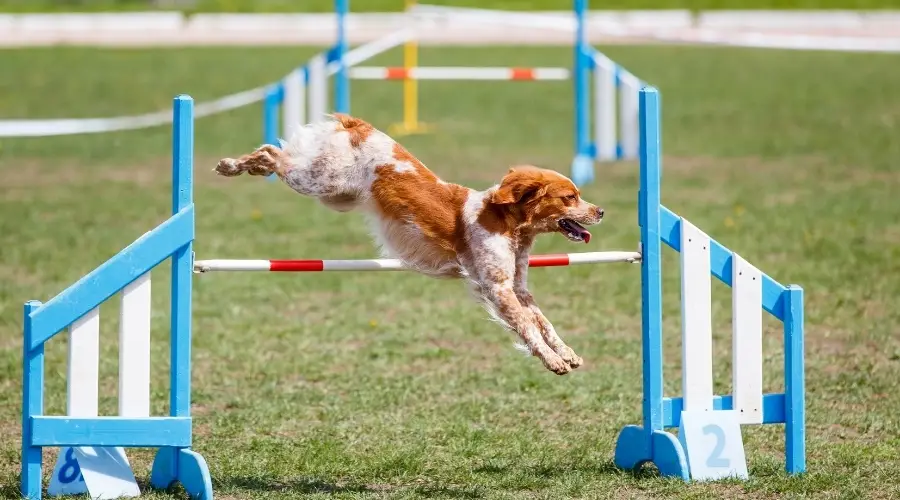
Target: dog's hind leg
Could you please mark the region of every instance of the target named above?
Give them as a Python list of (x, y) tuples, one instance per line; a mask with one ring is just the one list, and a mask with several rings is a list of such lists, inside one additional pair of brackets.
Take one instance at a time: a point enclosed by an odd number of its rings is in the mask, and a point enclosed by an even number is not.
[(228, 177), (238, 176), (246, 172), (250, 175), (259, 176), (269, 175), (274, 173), (281, 174), (289, 163), (289, 159), (285, 153), (277, 147), (270, 145), (264, 145), (257, 149), (253, 152), (236, 159), (231, 158), (227, 158), (220, 160), (214, 170), (220, 175)]
[(358, 193), (352, 192), (340, 184), (340, 177), (336, 172), (313, 163), (304, 167), (293, 167), (289, 153), (272, 145), (264, 145), (253, 152), (236, 159), (228, 158), (220, 160), (214, 170), (220, 175), (228, 177), (238, 176), (244, 173), (256, 176), (278, 175), (287, 185), (300, 194), (318, 198), (323, 205), (339, 212), (350, 211), (358, 205)]

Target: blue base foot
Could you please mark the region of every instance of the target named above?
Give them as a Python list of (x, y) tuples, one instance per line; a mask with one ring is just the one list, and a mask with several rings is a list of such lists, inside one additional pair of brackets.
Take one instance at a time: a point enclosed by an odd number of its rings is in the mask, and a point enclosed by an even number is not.
[(637, 468), (644, 463), (652, 460), (651, 450), (646, 449), (648, 442), (642, 427), (634, 425), (630, 425), (623, 428), (619, 435), (616, 444), (614, 456), (614, 463), (617, 467), (628, 470), (632, 470)]
[(584, 155), (578, 155), (573, 160), (571, 167), (571, 171), (572, 181), (578, 186), (586, 185), (594, 180), (594, 167), (592, 158)]
[(672, 476), (679, 477), (685, 481), (689, 481), (690, 477), (685, 453), (681, 444), (675, 436), (665, 431), (654, 431), (652, 435), (653, 461), (662, 476)]
[(211, 478), (206, 461), (201, 455), (189, 449), (167, 448), (160, 448), (156, 456), (152, 466), (150, 482), (153, 487), (159, 489), (166, 489), (176, 482), (180, 482), (193, 500), (213, 500)]
[(662, 431), (653, 431), (650, 450), (647, 445), (646, 433), (642, 427), (631, 425), (623, 428), (617, 440), (614, 457), (614, 462), (617, 467), (628, 470), (633, 470), (648, 462), (652, 462), (657, 468), (661, 476), (672, 476), (679, 477), (686, 481), (689, 481), (689, 472), (685, 455), (681, 444), (672, 434)]

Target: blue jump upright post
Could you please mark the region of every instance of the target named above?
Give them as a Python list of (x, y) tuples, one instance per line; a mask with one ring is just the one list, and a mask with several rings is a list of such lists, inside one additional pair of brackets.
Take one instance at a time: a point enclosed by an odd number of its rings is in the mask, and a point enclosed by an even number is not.
[(336, 112), (343, 113), (350, 113), (350, 95), (349, 76), (344, 59), (347, 50), (346, 29), (346, 20), (349, 10), (349, 0), (335, 0), (335, 8), (337, 27), (337, 40), (334, 48), (336, 52), (335, 57), (339, 64), (337, 72), (335, 76), (335, 87), (334, 108)]
[(589, 119), (589, 74), (593, 61), (590, 48), (587, 44), (585, 30), (585, 17), (588, 0), (574, 0), (574, 13), (576, 24), (574, 44), (573, 72), (575, 111), (574, 109), (575, 155), (571, 167), (572, 180), (577, 185), (582, 186), (591, 182), (594, 178), (593, 163), (593, 154), (591, 150)]
[(263, 143), (275, 146), (280, 146), (278, 139), (279, 132), (279, 107), (282, 103), (284, 90), (282, 82), (278, 82), (269, 86), (264, 97), (263, 104), (264, 108), (263, 117)]
[[(21, 494), (30, 499), (40, 499), (42, 495), (42, 447), (132, 447), (159, 448), (151, 472), (151, 486), (165, 489), (175, 482), (180, 482), (193, 498), (212, 499), (212, 488), (208, 467), (203, 457), (192, 450), (192, 419), (190, 412), (191, 285), (195, 218), (192, 194), (193, 102), (190, 96), (180, 95), (175, 98), (173, 106), (173, 215), (47, 302), (27, 301), (24, 311), (24, 349)], [(141, 278), (149, 279), (149, 272), (170, 256), (172, 260), (171, 279), (171, 326), (170, 411), (168, 416), (46, 416), (43, 411), (44, 367), (44, 344), (89, 315), (98, 319), (100, 304)], [(145, 305), (149, 310), (149, 294)], [(96, 407), (96, 394), (92, 403)]]
[[(686, 409), (685, 397), (664, 397), (661, 266), (661, 243), (684, 255), (682, 232), (688, 222), (661, 204), (660, 184), (661, 170), (660, 97), (656, 88), (646, 87), (639, 92), (640, 183), (638, 205), (641, 240), (643, 394), (643, 426), (630, 425), (622, 429), (615, 448), (614, 461), (619, 468), (633, 469), (647, 462), (653, 462), (663, 476), (676, 476), (688, 481), (691, 477), (685, 451), (680, 441), (665, 429), (679, 427), (682, 411)], [(805, 472), (805, 437), (803, 291), (798, 285), (784, 286), (757, 270), (760, 278), (754, 304), (761, 315), (763, 310), (783, 322), (785, 393), (775, 394), (762, 394), (762, 386), (758, 386), (758, 398), (749, 409), (757, 412), (759, 424), (785, 424), (785, 469), (790, 475)], [(732, 270), (737, 262), (742, 262), (737, 254), (710, 238), (708, 272), (730, 287), (736, 287), (737, 272)], [(715, 411), (736, 409), (736, 395), (719, 396), (710, 394), (709, 409)], [(682, 280), (700, 277), (683, 275)]]

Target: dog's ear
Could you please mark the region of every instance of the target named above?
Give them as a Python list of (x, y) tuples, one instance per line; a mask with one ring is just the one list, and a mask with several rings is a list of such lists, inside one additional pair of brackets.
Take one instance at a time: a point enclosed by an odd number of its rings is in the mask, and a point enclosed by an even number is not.
[(489, 200), (491, 203), (500, 205), (521, 203), (543, 195), (548, 187), (542, 174), (537, 168), (528, 166), (510, 168), (508, 172), (503, 178), (499, 186), (492, 194)]

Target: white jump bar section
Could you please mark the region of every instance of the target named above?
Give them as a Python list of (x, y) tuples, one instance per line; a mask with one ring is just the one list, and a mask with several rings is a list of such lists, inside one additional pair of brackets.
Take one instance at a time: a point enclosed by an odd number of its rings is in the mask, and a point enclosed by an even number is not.
[(200, 260), (194, 262), (194, 272), (223, 271), (270, 271), (270, 260), (258, 260), (218, 259), (211, 260)]
[(732, 355), (733, 407), (738, 413), (739, 422), (743, 424), (763, 424), (763, 388), (762, 317), (762, 273), (738, 255), (733, 253), (732, 296)]
[(561, 81), (570, 79), (570, 71), (565, 68), (523, 68), (519, 69), (507, 67), (414, 67), (407, 70), (403, 68), (359, 66), (349, 69), (350, 77), (354, 79), (369, 80), (399, 80), (407, 78), (418, 80), (458, 80), (469, 81), (473, 80), (524, 81), (539, 81), (550, 80)]
[(710, 237), (682, 217), (681, 222), (681, 284), (682, 306), (682, 364), (684, 411), (704, 410), (712, 412), (713, 394), (712, 337), (711, 312)]
[(592, 252), (572, 253), (568, 254), (570, 265), (579, 264), (602, 263), (631, 262), (640, 262), (641, 256), (640, 252), (623, 251), (604, 251), (602, 252)]

